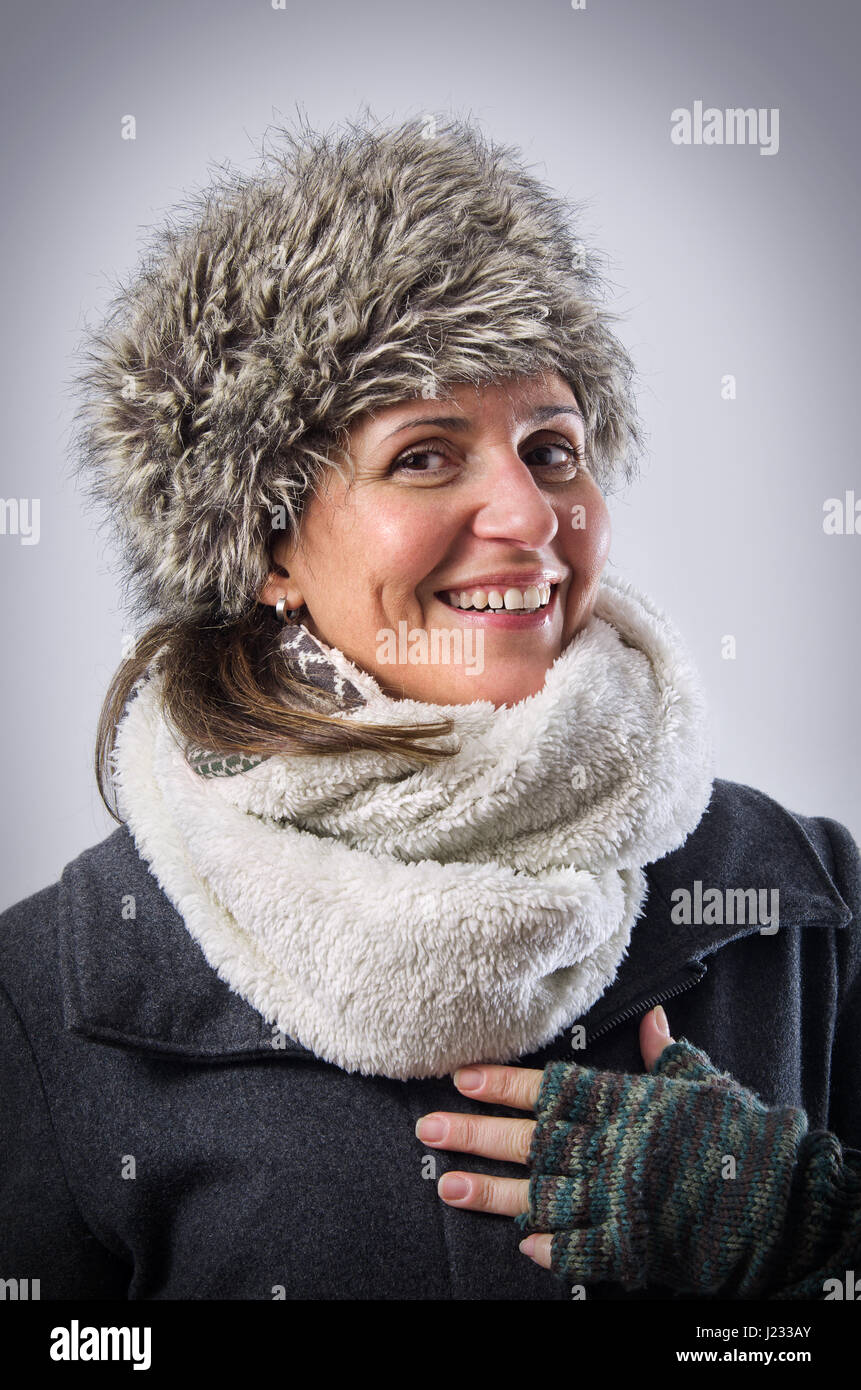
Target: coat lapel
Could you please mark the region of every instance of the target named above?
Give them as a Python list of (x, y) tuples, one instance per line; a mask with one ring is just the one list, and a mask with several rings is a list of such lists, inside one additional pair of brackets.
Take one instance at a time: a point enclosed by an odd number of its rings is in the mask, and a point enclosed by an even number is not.
[(124, 824), (102, 843), (86, 851), (66, 867), (60, 881), (60, 958), (66, 1027), (77, 1034), (120, 1047), (204, 1061), (249, 1056), (314, 1056), (295, 1041), (274, 1037), (270, 1025), (217, 975), (137, 850)]

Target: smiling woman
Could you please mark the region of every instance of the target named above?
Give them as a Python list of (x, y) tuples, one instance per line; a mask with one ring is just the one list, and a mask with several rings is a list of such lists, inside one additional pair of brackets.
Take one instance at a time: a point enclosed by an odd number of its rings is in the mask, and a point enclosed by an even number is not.
[[(707, 704), (681, 636), (659, 605), (608, 568), (611, 489), (633, 475), (641, 440), (629, 359), (600, 303), (596, 252), (585, 247), (577, 214), (469, 122), (408, 120), (389, 130), (366, 118), (335, 137), (286, 127), (257, 174), (221, 178), (167, 227), (86, 348), (77, 467), (114, 528), (140, 636), (110, 685), (99, 724), (95, 777), (119, 828), (66, 866), (61, 879), (0, 917), (0, 1098), (17, 1109), (0, 1176), (0, 1264), (41, 1282), (41, 1298), (200, 1299), (569, 1299), (572, 1283), (590, 1296), (816, 1297), (858, 1251), (861, 1193), (857, 1091), (861, 1085), (861, 857), (843, 825), (792, 813), (754, 789), (715, 778)], [(671, 904), (695, 883), (723, 896), (756, 885), (780, 898), (780, 927), (681, 923)], [(437, 1175), (448, 1148), (480, 1157), (480, 1166)], [(671, 1041), (661, 1001), (685, 1036)]]

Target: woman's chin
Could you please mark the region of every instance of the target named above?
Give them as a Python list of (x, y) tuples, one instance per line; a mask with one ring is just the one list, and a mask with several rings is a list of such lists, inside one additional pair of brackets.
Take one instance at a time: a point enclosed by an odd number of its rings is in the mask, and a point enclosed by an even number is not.
[[(458, 614), (457, 620), (440, 625), (412, 626), (405, 620), (396, 628), (378, 630), (372, 673), (382, 689), (393, 698), (443, 705), (457, 705), (487, 700), (497, 707), (516, 704), (543, 689), (547, 673), (560, 654), (566, 634), (562, 610), (554, 604), (540, 614)], [(519, 623), (505, 621), (520, 618)]]
[(523, 663), (509, 661), (451, 668), (423, 669), (419, 674), (415, 667), (382, 668), (374, 675), (383, 690), (393, 698), (414, 700), (437, 705), (458, 705), (487, 700), (497, 707), (515, 704), (541, 690), (553, 660)]

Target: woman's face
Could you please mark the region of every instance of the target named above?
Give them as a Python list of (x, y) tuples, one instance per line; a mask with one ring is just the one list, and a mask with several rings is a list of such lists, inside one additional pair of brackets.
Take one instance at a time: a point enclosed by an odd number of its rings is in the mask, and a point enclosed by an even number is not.
[(549, 667), (590, 616), (609, 547), (610, 523), (602, 493), (583, 462), (584, 426), (573, 391), (554, 373), (479, 387), (460, 385), (444, 398), (414, 398), (360, 418), (350, 433), (350, 450), (356, 474), (347, 482), (332, 470), (303, 513), (297, 544), (284, 539), (272, 549), (277, 566), (259, 597), (270, 604), (285, 594), (289, 608), (306, 607), (302, 620), (311, 632), (374, 676), (389, 696), (456, 705), (480, 699), (512, 704), (541, 689)]

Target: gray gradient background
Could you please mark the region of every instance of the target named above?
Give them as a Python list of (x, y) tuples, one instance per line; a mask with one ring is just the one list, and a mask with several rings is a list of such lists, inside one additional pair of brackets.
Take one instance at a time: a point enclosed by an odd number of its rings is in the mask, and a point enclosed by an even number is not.
[[(2, 78), (4, 280), (2, 496), (41, 498), (41, 540), (32, 547), (2, 535), (3, 906), (56, 879), (68, 860), (115, 828), (97, 795), (91, 757), (99, 709), (127, 630), (110, 555), (68, 476), (72, 359), (85, 320), (93, 321), (137, 260), (142, 234), (222, 161), (252, 168), (265, 127), (302, 107), (315, 126), (331, 126), (368, 103), (382, 120), (447, 109), (476, 115), (491, 136), (521, 146), (534, 170), (566, 196), (589, 201), (586, 231), (609, 256), (618, 330), (638, 363), (649, 450), (642, 479), (613, 503), (613, 563), (668, 610), (690, 645), (711, 697), (720, 774), (757, 786), (796, 811), (834, 817), (860, 836), (857, 600), (861, 536), (825, 536), (822, 501), (861, 486), (856, 437), (859, 370), (858, 46), (861, 8), (847, 0), (805, 4), (776, 0), (589, 0), (584, 12), (562, 0), (329, 2), (274, 11), (267, 0), (95, 0), (61, 4), (54, 1), (6, 10)], [(771, 157), (750, 146), (678, 147), (669, 141), (670, 111), (701, 99), (705, 106), (780, 108), (780, 150)], [(737, 376), (738, 400), (722, 401), (719, 380), (728, 371)], [(121, 117), (137, 117), (137, 141), (120, 139)], [(737, 637), (737, 660), (721, 659), (721, 637)]]

